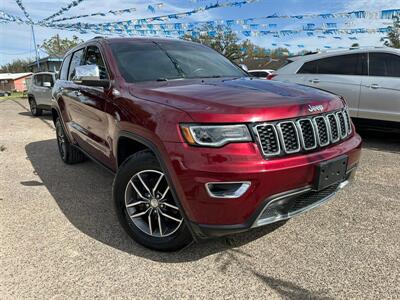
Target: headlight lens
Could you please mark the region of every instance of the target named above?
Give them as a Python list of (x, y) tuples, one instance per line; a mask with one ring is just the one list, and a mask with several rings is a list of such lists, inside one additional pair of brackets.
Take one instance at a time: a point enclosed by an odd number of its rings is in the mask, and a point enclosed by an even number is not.
[(198, 125), (182, 124), (181, 127), (183, 135), (188, 143), (192, 145), (206, 146), (213, 147), (219, 147), (231, 142), (243, 142), (252, 141), (252, 138), (248, 129), (246, 125), (243, 124), (239, 125)]

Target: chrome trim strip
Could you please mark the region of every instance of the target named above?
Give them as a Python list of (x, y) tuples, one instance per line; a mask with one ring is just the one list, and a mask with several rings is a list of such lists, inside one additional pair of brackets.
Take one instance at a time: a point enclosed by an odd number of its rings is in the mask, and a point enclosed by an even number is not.
[[(239, 198), (245, 194), (247, 192), (251, 185), (251, 182), (249, 181), (238, 181), (236, 182), (209, 182), (205, 184), (205, 187), (207, 192), (209, 196), (213, 198), (226, 199), (234, 199)], [(209, 187), (209, 185), (213, 185), (212, 184), (216, 185), (221, 184), (241, 184), (241, 187), (237, 189), (237, 191), (244, 187), (245, 186), (246, 186), (245, 190), (240, 193), (239, 195), (225, 196), (218, 196), (212, 193)]]
[[(257, 137), (258, 143), (263, 154), (266, 157), (276, 156), (281, 154), (281, 150), (279, 137), (275, 126), (273, 125), (275, 124), (267, 123), (261, 123), (263, 124), (259, 124), (253, 127), (253, 130)], [(274, 132), (276, 139), (278, 150), (277, 152), (269, 153), (265, 153), (257, 127), (263, 127), (267, 126), (271, 126)]]
[[(271, 220), (260, 219), (260, 217), (268, 208), (271, 204), (282, 199), (295, 196), (296, 195), (302, 194), (311, 190), (311, 188), (306, 188), (302, 190), (292, 193), (286, 194), (276, 198), (269, 202), (261, 212), (251, 227), (253, 228), (277, 222), (283, 220), (289, 219), (296, 216), (311, 210), (312, 209), (320, 206), (326, 202), (332, 197), (341, 189), (348, 185), (350, 182), (349, 180), (345, 180), (340, 183), (336, 190), (329, 195), (314, 203), (308, 206), (302, 208), (286, 215), (285, 216), (281, 216), (275, 219)], [(349, 172), (345, 173), (348, 174)]]
[[(330, 144), (330, 137), (329, 128), (328, 126), (326, 117), (322, 116), (317, 116), (312, 119), (314, 123), (316, 130), (318, 143), (320, 147), (322, 147), (326, 146)], [(315, 120), (322, 118), (326, 126), (327, 134), (327, 143), (322, 144), (320, 138), (320, 136), (317, 121)]]
[[(298, 130), (296, 124), (292, 121), (284, 121), (282, 122), (281, 122), (276, 125), (279, 133), (279, 135), (281, 138), (283, 148), (285, 152), (285, 153), (290, 154), (299, 152), (301, 148), (300, 145), (299, 135)], [(292, 124), (295, 131), (296, 139), (298, 146), (296, 149), (288, 151), (286, 148), (284, 136), (281, 127), (282, 124)]]
[[(311, 119), (307, 118), (303, 118), (296, 121), (296, 124), (298, 127), (299, 136), (303, 147), (306, 151), (315, 149), (316, 147), (317, 149), (317, 139), (314, 125)], [(301, 122), (304, 121), (310, 122), (312, 128), (312, 132), (314, 139), (314, 146), (310, 147), (307, 148), (305, 144), (303, 132), (301, 125)]]

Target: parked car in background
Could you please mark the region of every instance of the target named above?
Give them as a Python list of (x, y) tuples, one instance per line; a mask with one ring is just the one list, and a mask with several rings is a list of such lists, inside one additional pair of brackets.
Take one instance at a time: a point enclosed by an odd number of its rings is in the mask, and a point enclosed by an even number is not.
[(49, 72), (42, 72), (33, 74), (28, 90), (27, 94), (31, 112), (33, 116), (38, 116), (42, 115), (43, 110), (51, 110), (51, 90), (54, 85), (56, 78), (55, 73)]
[(273, 80), (298, 83), (328, 91), (342, 96), (346, 99), (352, 117), (387, 121), (400, 122), (400, 50), (391, 48), (381, 47), (383, 48), (367, 48), (333, 51), (290, 58), (291, 62), (276, 72)]
[(11, 92), (5, 91), (0, 91), (0, 97), (10, 96), (11, 94)]
[(80, 163), (87, 155), (116, 174), (113, 185), (114, 206), (122, 226), (133, 239), (147, 247), (159, 250), (175, 250), (183, 247), (195, 239), (219, 236), (245, 231), (290, 218), (322, 204), (351, 181), (357, 167), (361, 151), (361, 137), (355, 132), (343, 99), (333, 94), (298, 85), (255, 79), (217, 52), (203, 45), (186, 41), (168, 39), (114, 38), (95, 38), (70, 50), (64, 58), (59, 77), (54, 87), (52, 111), (60, 157), (67, 164)]
[(261, 70), (249, 70), (248, 73), (255, 77), (262, 79), (268, 79), (268, 76), (273, 73), (275, 72), (275, 70), (269, 69), (263, 69)]

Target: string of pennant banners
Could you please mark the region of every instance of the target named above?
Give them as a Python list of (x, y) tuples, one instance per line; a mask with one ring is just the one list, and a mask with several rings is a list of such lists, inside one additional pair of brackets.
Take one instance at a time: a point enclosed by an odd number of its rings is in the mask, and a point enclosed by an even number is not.
[[(339, 40), (342, 39), (341, 35), (348, 35), (349, 40), (357, 40), (357, 34), (386, 34), (391, 31), (391, 22), (384, 22), (400, 16), (400, 9), (389, 9), (377, 11), (354, 11), (333, 13), (288, 15), (273, 14), (254, 18), (228, 19), (222, 19), (207, 21), (179, 22), (175, 20), (193, 16), (195, 14), (218, 8), (241, 7), (261, 0), (227, 0), (223, 2), (216, 0), (202, 6), (184, 12), (141, 18), (137, 18), (121, 21), (98, 23), (77, 22), (73, 23), (65, 23), (65, 21), (82, 19), (87, 17), (130, 14), (138, 10), (134, 8), (130, 8), (76, 15), (63, 18), (64, 13), (77, 6), (85, 0), (74, 0), (53, 14), (39, 21), (34, 22), (24, 6), (22, 0), (14, 0), (25, 16), (26, 20), (0, 10), (0, 23), (11, 23), (35, 25), (62, 30), (75, 31), (83, 34), (90, 33), (105, 35), (134, 36), (155, 36), (182, 37), (187, 34), (196, 37), (207, 36), (216, 37), (222, 28), (223, 33), (232, 32), (245, 37), (256, 37), (271, 36), (275, 38), (281, 38), (303, 33), (307, 36), (323, 39), (329, 36)], [(346, 20), (367, 19), (381, 20), (377, 28), (364, 28), (349, 26), (352, 22), (344, 22), (345, 28), (339, 28), (334, 19)], [(278, 24), (273, 20), (305, 20), (319, 19), (328, 20), (320, 25), (309, 21), (300, 28), (292, 29), (280, 29)], [(163, 8), (164, 2), (146, 6), (148, 10), (154, 15), (158, 9)], [(289, 43), (283, 43), (287, 47), (293, 47), (304, 48), (304, 45), (293, 45)], [(190, 0), (194, 3), (201, 3), (205, 0)], [(278, 43), (272, 43), (272, 46), (277, 47)], [(215, 26), (224, 25), (216, 30)], [(329, 49), (331, 46), (323, 46)]]

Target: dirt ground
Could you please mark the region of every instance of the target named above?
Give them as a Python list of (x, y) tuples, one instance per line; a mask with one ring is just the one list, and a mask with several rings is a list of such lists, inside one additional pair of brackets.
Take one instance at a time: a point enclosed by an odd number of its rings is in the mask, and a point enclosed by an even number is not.
[(281, 227), (271, 226), (228, 238), (205, 241), (175, 253), (159, 253), (143, 248), (128, 238), (121, 228), (112, 209), (111, 188), (113, 176), (93, 162), (70, 166), (63, 164), (58, 155), (51, 115), (35, 118), (27, 111), (27, 100), (0, 100), (0, 299), (33, 298), (37, 299), (96, 298), (201, 298), (328, 299), (332, 298), (393, 299), (400, 296), (400, 135), (392, 132), (361, 131), (365, 143), (361, 162), (355, 182), (323, 206), (291, 220)]

